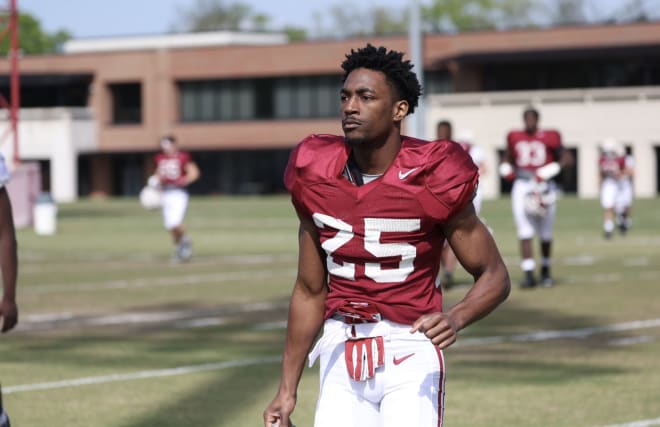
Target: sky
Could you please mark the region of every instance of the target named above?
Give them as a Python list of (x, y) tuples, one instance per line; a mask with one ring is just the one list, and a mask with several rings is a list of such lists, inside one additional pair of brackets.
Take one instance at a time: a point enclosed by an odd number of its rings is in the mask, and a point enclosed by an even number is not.
[[(180, 23), (180, 11), (189, 9), (197, 0), (18, 0), (20, 10), (31, 14), (37, 18), (48, 33), (63, 29), (67, 30), (76, 38), (88, 38), (122, 36), (163, 34), (173, 30)], [(409, 5), (414, 0), (359, 0), (315, 0), (227, 0), (227, 5), (238, 2), (250, 5), (255, 12), (264, 13), (271, 17), (272, 28), (282, 28), (285, 24), (310, 28), (316, 13), (321, 15), (333, 6), (340, 5), (350, 8), (355, 7), (365, 10), (375, 5), (401, 9)], [(622, 0), (589, 0), (604, 10), (611, 10), (622, 4)], [(660, 5), (660, 0), (640, 0), (651, 5)], [(0, 1), (6, 4), (8, 0)]]

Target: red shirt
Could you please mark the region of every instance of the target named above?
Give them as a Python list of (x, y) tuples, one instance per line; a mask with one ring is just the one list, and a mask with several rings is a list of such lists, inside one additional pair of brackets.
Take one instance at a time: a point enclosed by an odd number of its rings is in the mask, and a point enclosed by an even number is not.
[(533, 172), (545, 165), (559, 160), (557, 157), (557, 151), (562, 147), (561, 137), (558, 131), (552, 130), (538, 130), (533, 134), (529, 134), (523, 130), (509, 132), (507, 139), (507, 145), (509, 153), (513, 156), (515, 167)]
[(362, 186), (352, 185), (342, 173), (351, 150), (342, 137), (331, 135), (310, 135), (293, 150), (285, 174), (285, 184), (299, 215), (312, 219), (319, 229), (321, 244), (326, 253), (329, 276), (329, 291), (326, 302), (325, 318), (329, 318), (347, 300), (373, 303), (387, 320), (410, 325), (423, 314), (442, 311), (442, 297), (434, 282), (438, 274), (440, 254), (445, 238), (439, 227), (471, 201), (474, 195), (478, 178), (477, 169), (468, 155), (458, 144), (448, 141), (428, 142), (403, 136), (401, 149), (392, 164), (381, 178)]
[(181, 183), (182, 178), (186, 176), (186, 164), (192, 161), (190, 154), (182, 151), (178, 151), (172, 155), (168, 155), (163, 153), (156, 154), (155, 159), (158, 175), (161, 179), (161, 183), (166, 186), (177, 186), (182, 187)]
[(611, 177), (616, 178), (625, 168), (625, 157), (621, 156), (612, 157), (610, 156), (601, 155), (599, 162), (599, 168), (601, 173), (603, 177)]

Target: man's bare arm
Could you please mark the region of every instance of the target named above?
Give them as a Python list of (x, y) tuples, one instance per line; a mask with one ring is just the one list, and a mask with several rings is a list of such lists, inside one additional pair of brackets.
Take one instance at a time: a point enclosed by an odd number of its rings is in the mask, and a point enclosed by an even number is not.
[(297, 397), (297, 390), (307, 354), (322, 325), (324, 316), (325, 299), (327, 294), (327, 274), (324, 261), (325, 257), (320, 246), (317, 229), (310, 219), (301, 219), (299, 235), (299, 251), (298, 272), (290, 302), (287, 330), (287, 336), (283, 358), (281, 380), (277, 395), (264, 412), (264, 425), (269, 427), (273, 424), (283, 427), (288, 427), (289, 418), (294, 409)]
[(17, 260), (17, 246), (13, 221), (11, 205), (8, 194), (5, 188), (0, 188), (0, 268), (2, 272), (3, 288), (2, 300), (0, 302), (0, 318), (2, 318), (2, 327), (1, 332), (6, 332), (12, 329), (18, 323), (18, 310), (16, 302)]
[(457, 340), (457, 332), (488, 314), (507, 298), (510, 290), (510, 282), (508, 273), (495, 243), (489, 231), (475, 214), (473, 205), (470, 204), (455, 216), (443, 228), (448, 241), (460, 263), (474, 278), (475, 282), (464, 298), (445, 313), (434, 313), (420, 317), (413, 325), (412, 332), (419, 331), (424, 332), (431, 341), (442, 348), (446, 348)]

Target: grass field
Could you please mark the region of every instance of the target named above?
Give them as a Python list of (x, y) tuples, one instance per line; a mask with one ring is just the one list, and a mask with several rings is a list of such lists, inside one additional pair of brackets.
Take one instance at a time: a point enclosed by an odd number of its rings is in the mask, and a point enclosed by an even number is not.
[[(76, 427), (261, 426), (261, 413), (277, 388), (287, 304), (296, 268), (296, 221), (286, 196), (255, 198), (193, 198), (187, 222), (196, 253), (191, 264), (170, 264), (171, 246), (157, 213), (142, 210), (135, 200), (87, 201), (60, 206), (57, 235), (44, 237), (27, 230), (19, 230), (21, 324), (17, 330), (0, 338), (0, 372), (6, 404), (15, 427), (67, 426)], [(556, 231), (555, 264), (556, 288), (524, 291), (515, 286), (508, 301), (491, 316), (464, 331), (458, 343), (446, 352), (448, 371), (445, 423), (447, 427), (660, 425), (660, 199), (636, 201), (634, 230), (607, 242), (601, 235), (601, 213), (597, 201), (568, 198), (561, 200)], [(508, 200), (486, 201), (482, 211), (505, 257), (515, 283), (520, 279), (518, 251)], [(311, 426), (318, 387), (318, 368), (305, 369), (294, 419), (298, 427)], [(468, 288), (464, 285), (447, 291), (446, 304), (457, 302)]]

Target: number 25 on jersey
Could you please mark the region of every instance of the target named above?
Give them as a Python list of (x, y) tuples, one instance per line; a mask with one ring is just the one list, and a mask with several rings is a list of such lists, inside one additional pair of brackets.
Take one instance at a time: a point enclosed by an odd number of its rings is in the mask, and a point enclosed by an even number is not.
[[(414, 269), (414, 260), (416, 256), (416, 248), (410, 243), (382, 243), (380, 239), (383, 232), (413, 232), (420, 229), (420, 219), (364, 218), (364, 249), (377, 258), (395, 257), (400, 255), (401, 259), (397, 268), (383, 269), (380, 263), (368, 262), (364, 264), (366, 276), (378, 283), (403, 282)], [(313, 220), (318, 229), (329, 228), (337, 230), (336, 235), (324, 241), (321, 246), (327, 253), (327, 267), (329, 273), (346, 279), (355, 280), (356, 264), (345, 262), (338, 264), (333, 258), (333, 254), (344, 245), (356, 237), (352, 225), (331, 216), (319, 213), (314, 213)]]

